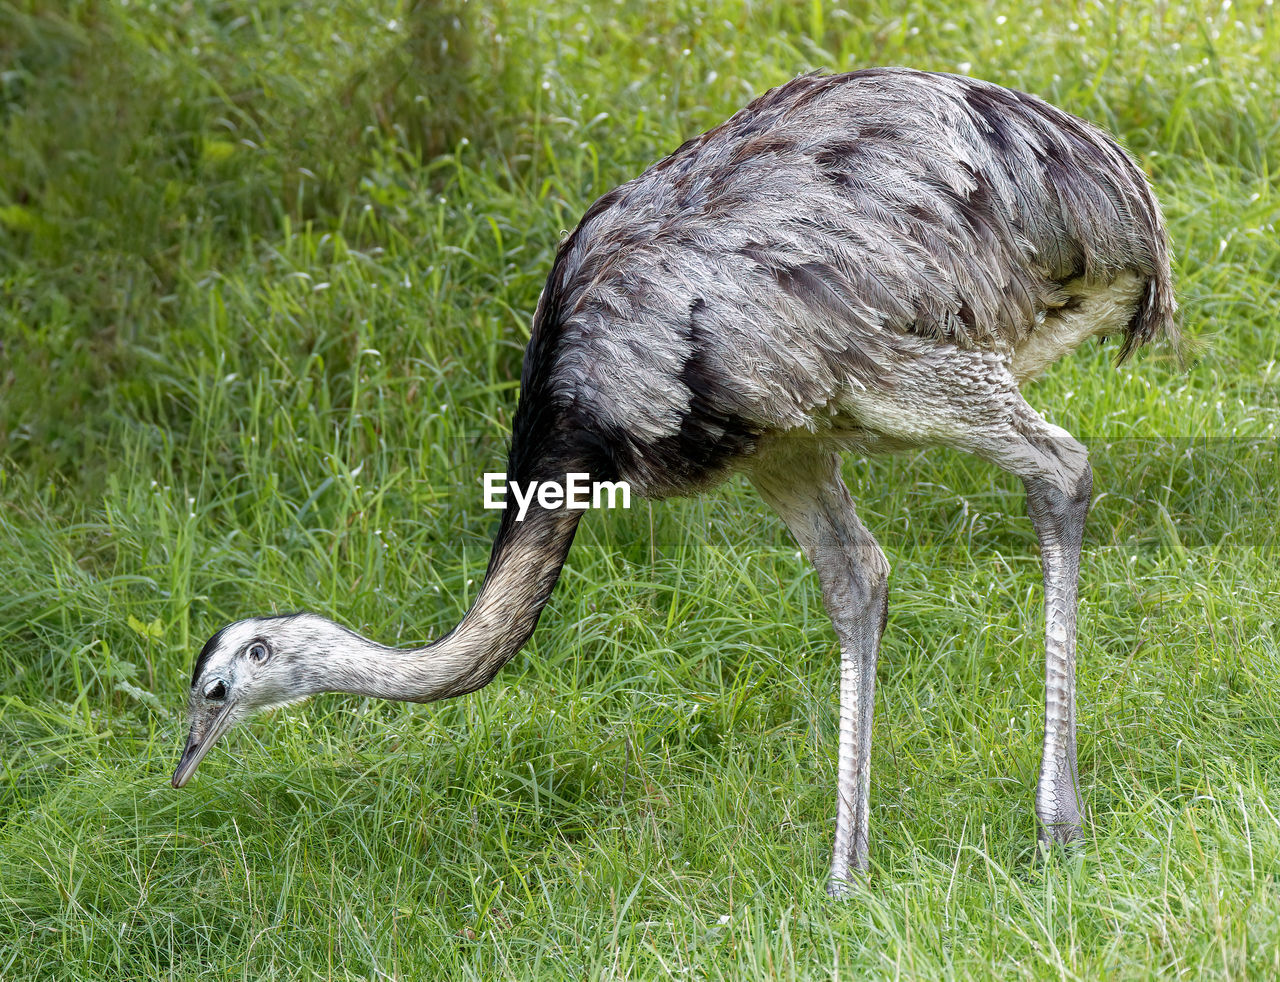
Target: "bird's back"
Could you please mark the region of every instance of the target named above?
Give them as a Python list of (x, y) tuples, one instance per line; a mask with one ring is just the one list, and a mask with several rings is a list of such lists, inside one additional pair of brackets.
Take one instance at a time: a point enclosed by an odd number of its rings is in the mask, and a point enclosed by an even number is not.
[(1072, 291), (1128, 273), (1142, 279), (1140, 302), (1126, 324), (1123, 352), (1173, 328), (1167, 244), (1158, 207), (1140, 170), (1116, 144), (1093, 126), (1030, 96), (977, 80), (898, 69), (875, 69), (843, 75), (802, 77), (779, 87), (594, 203), (559, 252), (536, 316), (522, 384), (605, 449), (617, 471), (641, 480), (645, 458), (671, 461), (663, 476), (672, 490), (706, 481), (767, 431), (808, 426), (849, 389), (892, 385), (904, 362), (951, 348), (1013, 354), (1053, 312), (1075, 303)]

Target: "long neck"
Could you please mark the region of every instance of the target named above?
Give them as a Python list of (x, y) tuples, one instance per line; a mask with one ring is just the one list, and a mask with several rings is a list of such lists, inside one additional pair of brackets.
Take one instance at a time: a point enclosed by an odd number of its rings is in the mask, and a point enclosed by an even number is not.
[(452, 632), (433, 643), (418, 649), (391, 649), (348, 632), (329, 657), (326, 689), (405, 701), (426, 702), (470, 692), (485, 686), (530, 637), (559, 576), (582, 512), (578, 510), (545, 510), (533, 504), (522, 522), (514, 521), (514, 507), (505, 511), (482, 587), (466, 615)]

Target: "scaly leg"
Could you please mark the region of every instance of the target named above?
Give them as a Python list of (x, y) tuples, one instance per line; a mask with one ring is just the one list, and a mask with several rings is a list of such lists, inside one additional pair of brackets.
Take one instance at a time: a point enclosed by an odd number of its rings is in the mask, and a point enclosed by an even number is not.
[(876, 666), (880, 641), (886, 620), (888, 563), (875, 540), (859, 520), (840, 473), (840, 458), (836, 454), (818, 453), (808, 457), (786, 454), (757, 467), (751, 477), (764, 499), (778, 511), (817, 572), (826, 608), (835, 628), (841, 650), (840, 711), (835, 842), (827, 893), (836, 898), (847, 896), (852, 891), (852, 873), (868, 869), (870, 754)]
[(1075, 648), (1077, 629), (1077, 588), (1084, 523), (1091, 496), (1092, 475), (1082, 450), (1078, 457), (1080, 468), (1074, 475), (1074, 485), (1067, 490), (1044, 478), (1024, 478), (1029, 511), (1041, 545), (1046, 625), (1046, 717), (1041, 769), (1037, 788), (1036, 811), (1041, 824), (1041, 840), (1068, 843), (1081, 835), (1083, 804), (1080, 793), (1077, 763), (1075, 692)]
[[(972, 453), (1023, 479), (1029, 510), (1041, 547), (1045, 598), (1046, 715), (1042, 761), (1036, 796), (1041, 841), (1068, 843), (1082, 834), (1082, 802), (1077, 771), (1075, 689), (1077, 588), (1084, 523), (1093, 485), (1086, 449), (1064, 430), (1045, 421), (1020, 395), (1017, 372), (1030, 375), (1044, 353), (1022, 362), (999, 353), (950, 349), (899, 366), (891, 386), (850, 388), (840, 409), (857, 424), (849, 429), (852, 445), (867, 444), (874, 450), (877, 437), (892, 445), (942, 445)], [(1122, 314), (1131, 309), (1127, 280), (1118, 287)], [(1092, 315), (1095, 330), (1102, 321)], [(1121, 326), (1124, 317), (1111, 318)]]
[(1085, 448), (1063, 430), (1046, 422), (1019, 398), (1009, 429), (992, 440), (984, 440), (973, 451), (1022, 478), (1027, 495), (1028, 511), (1040, 543), (1045, 601), (1045, 725), (1042, 759), (1036, 797), (1041, 842), (1069, 843), (1081, 835), (1083, 806), (1078, 777), (1076, 739), (1075, 672), (1078, 597), (1077, 590), (1084, 525), (1092, 490), (1092, 475)]

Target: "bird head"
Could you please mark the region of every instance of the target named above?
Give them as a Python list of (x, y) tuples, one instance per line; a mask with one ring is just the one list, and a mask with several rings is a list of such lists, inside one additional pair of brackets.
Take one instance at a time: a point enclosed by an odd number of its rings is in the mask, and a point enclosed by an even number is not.
[(189, 736), (171, 782), (176, 789), (186, 784), (207, 752), (221, 736), (243, 720), (259, 712), (304, 699), (321, 688), (314, 685), (315, 673), (307, 669), (314, 659), (318, 629), (328, 623), (315, 615), (302, 614), (248, 619), (226, 625), (209, 639), (196, 660), (188, 702)]

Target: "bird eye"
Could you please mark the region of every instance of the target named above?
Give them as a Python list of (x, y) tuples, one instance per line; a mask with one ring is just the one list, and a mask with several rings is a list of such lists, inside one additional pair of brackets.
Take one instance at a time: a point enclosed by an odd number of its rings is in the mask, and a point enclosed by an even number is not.
[(258, 663), (265, 662), (269, 656), (270, 652), (268, 646), (262, 642), (258, 641), (249, 645), (245, 651), (246, 656)]
[(212, 701), (220, 701), (226, 698), (226, 686), (224, 681), (220, 680), (216, 680), (213, 684), (207, 687), (204, 692), (205, 698)]

